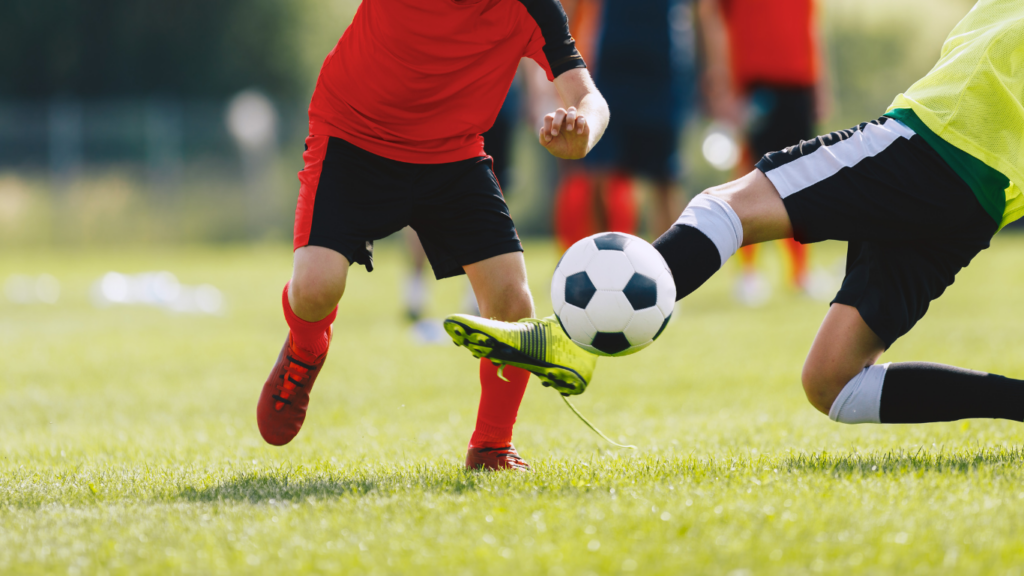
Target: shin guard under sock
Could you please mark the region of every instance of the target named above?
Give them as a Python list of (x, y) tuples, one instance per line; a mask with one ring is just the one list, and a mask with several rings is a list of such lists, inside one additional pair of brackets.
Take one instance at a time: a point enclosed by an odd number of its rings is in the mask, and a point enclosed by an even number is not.
[(993, 418), (1024, 421), (1024, 381), (978, 371), (925, 362), (891, 363), (885, 376), (881, 395), (880, 416), (881, 423), (915, 423), (951, 421), (968, 418)]
[(289, 285), (286, 284), (282, 296), (282, 304), (286, 320), (291, 332), (292, 340), (296, 349), (301, 352), (309, 354), (311, 358), (315, 358), (326, 352), (330, 344), (327, 330), (334, 321), (337, 314), (337, 307), (323, 319), (314, 322), (310, 322), (298, 317), (291, 308), (288, 296)]
[(938, 364), (919, 362), (906, 362), (870, 366), (864, 369), (845, 386), (834, 402), (829, 415), (835, 421), (851, 424), (864, 423), (919, 423), (952, 421), (969, 418), (993, 418), (1024, 421), (1024, 381), (1017, 380), (982, 372)]
[(475, 447), (503, 447), (511, 443), (513, 429), (519, 408), (531, 373), (523, 369), (512, 366), (505, 366), (502, 374), (508, 381), (502, 380), (498, 375), (498, 368), (486, 359), (481, 359), (479, 372), (481, 385), (481, 395), (475, 429), (469, 444)]
[(694, 291), (723, 266), (725, 262), (740, 248), (743, 238), (742, 224), (734, 211), (723, 199), (707, 194), (700, 194), (692, 200), (675, 224), (652, 244), (661, 253), (673, 274), (676, 287), (676, 300), (681, 299)]

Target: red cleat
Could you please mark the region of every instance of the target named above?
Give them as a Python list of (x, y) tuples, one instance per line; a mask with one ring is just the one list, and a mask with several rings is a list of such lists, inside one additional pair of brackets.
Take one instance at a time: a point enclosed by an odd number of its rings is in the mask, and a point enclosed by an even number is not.
[[(273, 369), (261, 392), (257, 408), (257, 421), (262, 436), (267, 443), (278, 446), (287, 444), (299, 433), (305, 418), (309, 401), (309, 395), (326, 357), (326, 352), (309, 363), (292, 349), (292, 341), (290, 332)], [(333, 326), (328, 329), (328, 338), (332, 338)]]
[(510, 444), (502, 447), (478, 447), (470, 446), (468, 450), (465, 464), (467, 469), (504, 470), (508, 469), (524, 472), (528, 472), (530, 468), (529, 464), (518, 454), (514, 446)]

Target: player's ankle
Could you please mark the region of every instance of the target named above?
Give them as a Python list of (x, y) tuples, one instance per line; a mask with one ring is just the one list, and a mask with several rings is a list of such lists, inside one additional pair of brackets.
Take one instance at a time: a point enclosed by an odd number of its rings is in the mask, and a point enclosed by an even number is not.
[(511, 445), (511, 436), (507, 436), (506, 438), (498, 439), (476, 439), (475, 432), (469, 443), (469, 448), (502, 448)]

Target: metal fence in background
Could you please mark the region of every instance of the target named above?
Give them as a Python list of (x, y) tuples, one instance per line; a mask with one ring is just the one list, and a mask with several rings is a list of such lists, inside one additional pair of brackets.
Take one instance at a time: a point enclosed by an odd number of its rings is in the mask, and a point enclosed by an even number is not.
[(0, 101), (0, 205), (6, 206), (0, 232), (0, 244), (31, 244), (46, 240), (61, 243), (102, 242), (128, 238), (158, 241), (228, 241), (287, 236), (295, 194), (294, 173), (301, 168), (302, 142), (308, 127), (304, 106), (275, 103), (257, 90), (246, 90), (225, 101), (160, 98), (108, 100), (82, 100), (63, 98), (32, 102)]
[(300, 142), (306, 130), (305, 111), (302, 106), (274, 104), (256, 91), (247, 91), (229, 101), (189, 101), (166, 99), (85, 101), (66, 98), (57, 98), (41, 102), (0, 102), (0, 171), (23, 170), (35, 172), (44, 171), (57, 178), (72, 178), (85, 168), (125, 167), (142, 168), (148, 180), (167, 182), (179, 177), (184, 166), (197, 163), (224, 166), (227, 171), (241, 171), (245, 144), (239, 141), (238, 125), (234, 134), (228, 125), (229, 111), (246, 97), (266, 104), (265, 109), (255, 111), (271, 117), (241, 118), (242, 123), (270, 125), (268, 147), (275, 148), (282, 143)]

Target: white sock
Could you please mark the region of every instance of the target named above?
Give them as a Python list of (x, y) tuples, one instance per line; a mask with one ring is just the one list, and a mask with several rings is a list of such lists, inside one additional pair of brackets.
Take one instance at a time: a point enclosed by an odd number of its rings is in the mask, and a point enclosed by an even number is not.
[(428, 298), (428, 291), (426, 283), (421, 274), (414, 273), (406, 278), (404, 297), (407, 310), (418, 315), (422, 314), (426, 306)]
[(742, 224), (735, 212), (725, 200), (709, 194), (700, 194), (692, 199), (677, 221), (676, 225), (683, 225), (695, 228), (712, 240), (719, 252), (722, 265), (741, 247), (743, 239), (743, 233)]
[(870, 366), (863, 370), (846, 385), (834, 401), (828, 416), (835, 421), (848, 424), (871, 423), (880, 423), (880, 406), (882, 389), (885, 376), (889, 363)]

